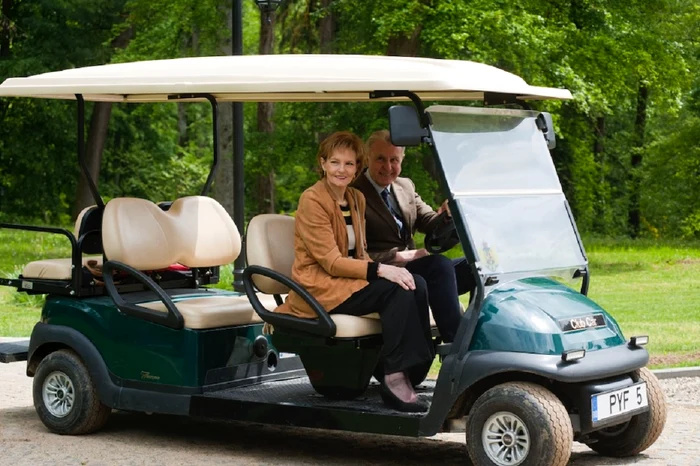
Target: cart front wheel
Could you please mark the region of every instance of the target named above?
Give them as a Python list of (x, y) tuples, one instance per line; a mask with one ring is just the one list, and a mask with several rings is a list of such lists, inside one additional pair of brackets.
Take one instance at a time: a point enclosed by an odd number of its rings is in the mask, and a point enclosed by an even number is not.
[(590, 448), (604, 456), (623, 457), (635, 455), (647, 449), (657, 440), (661, 433), (665, 424), (667, 415), (667, 409), (663, 392), (656, 376), (646, 368), (642, 368), (636, 372), (638, 380), (646, 382), (649, 411), (635, 416), (629, 421), (621, 425), (614, 426), (590, 434), (591, 442), (586, 442)]
[(570, 457), (573, 432), (567, 411), (555, 395), (537, 384), (522, 382), (512, 382), (493, 387), (478, 398), (468, 416), (466, 433), (467, 449), (473, 463), (479, 465), (514, 466), (565, 466)]
[(59, 350), (45, 357), (38, 366), (33, 383), (33, 393), (34, 405), (39, 417), (46, 427), (54, 433), (75, 435), (92, 433), (100, 429), (106, 422), (112, 410), (100, 402), (88, 372), (82, 361), (72, 350)]

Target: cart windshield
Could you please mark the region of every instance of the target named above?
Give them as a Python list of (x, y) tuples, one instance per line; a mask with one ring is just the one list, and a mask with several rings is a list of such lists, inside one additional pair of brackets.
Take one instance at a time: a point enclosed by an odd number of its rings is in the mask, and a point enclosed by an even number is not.
[(576, 232), (570, 211), (543, 135), (536, 125), (537, 112), (514, 110), (435, 106), (428, 109), (432, 119), (432, 135), (450, 191), (456, 200), (472, 241), (482, 274), (550, 274), (570, 277), (574, 270), (584, 267), (587, 262)]

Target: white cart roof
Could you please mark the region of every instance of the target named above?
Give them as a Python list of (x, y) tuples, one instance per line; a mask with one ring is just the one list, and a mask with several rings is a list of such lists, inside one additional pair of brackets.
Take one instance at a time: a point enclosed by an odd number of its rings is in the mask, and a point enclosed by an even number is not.
[(482, 100), (485, 92), (508, 94), (521, 99), (571, 99), (569, 90), (531, 86), (518, 76), (488, 65), (466, 61), (400, 57), (342, 55), (252, 55), (239, 56), (200, 57), (113, 64), (64, 70), (22, 78), (9, 78), (0, 87), (0, 96), (75, 99), (75, 94), (81, 94), (88, 101), (132, 102), (150, 102), (167, 101), (170, 95), (201, 93), (213, 94), (219, 101), (369, 101), (369, 92), (384, 90), (412, 91), (425, 100)]

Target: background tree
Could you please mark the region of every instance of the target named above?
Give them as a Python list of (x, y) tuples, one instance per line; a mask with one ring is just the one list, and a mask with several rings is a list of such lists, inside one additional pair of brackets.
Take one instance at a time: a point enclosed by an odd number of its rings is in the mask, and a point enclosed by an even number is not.
[[(569, 102), (532, 102), (534, 109), (553, 112), (559, 143), (552, 156), (581, 231), (606, 235), (695, 237), (700, 229), (697, 142), (700, 135), (697, 90), (700, 83), (691, 70), (698, 68), (700, 9), (693, 0), (660, 0), (652, 4), (639, 0), (392, 0), (381, 2), (349, 2), (345, 0), (287, 0), (273, 27), (266, 28), (253, 2), (244, 1), (244, 53), (327, 53), (418, 56), (479, 61), (516, 73), (534, 85), (570, 88), (575, 98)], [(3, 0), (0, 24), (0, 78), (100, 63), (230, 53), (230, 3), (217, 0), (131, 0), (125, 4), (115, 0), (82, 1), (56, 8), (47, 1)], [(104, 134), (99, 186), (104, 196), (137, 195), (161, 201), (200, 191), (211, 162), (211, 112), (208, 105), (119, 105), (112, 106), (109, 129)], [(248, 216), (261, 212), (294, 212), (300, 192), (317, 179), (315, 154), (319, 141), (331, 132), (347, 128), (364, 137), (387, 126), (385, 102), (351, 104), (277, 103), (273, 114), (268, 105), (245, 104), (246, 207)], [(8, 220), (28, 216), (54, 223), (65, 222), (82, 197), (76, 194), (75, 124), (64, 117), (74, 111), (72, 103), (17, 99), (0, 101), (0, 216)], [(424, 198), (436, 204), (442, 200), (432, 173), (431, 158), (420, 150), (409, 150), (403, 173), (413, 178)], [(213, 194), (226, 205), (231, 204), (230, 123), (223, 122), (222, 165)], [(114, 42), (128, 30), (130, 39), (122, 50)], [(98, 106), (88, 105), (88, 114), (99, 116)]]

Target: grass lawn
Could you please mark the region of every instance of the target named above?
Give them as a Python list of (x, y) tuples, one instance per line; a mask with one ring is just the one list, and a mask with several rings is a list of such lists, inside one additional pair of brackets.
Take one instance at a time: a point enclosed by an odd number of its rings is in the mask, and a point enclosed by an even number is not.
[(687, 365), (700, 365), (700, 244), (688, 245), (642, 241), (631, 241), (591, 240), (586, 243), (592, 272), (589, 296), (612, 314), (617, 320), (626, 336), (637, 334), (646, 334), (650, 336), (649, 350), (652, 356), (652, 365), (656, 367)]
[[(627, 337), (637, 334), (646, 334), (650, 336), (649, 350), (652, 356), (652, 367), (700, 365), (700, 244), (600, 239), (585, 239), (592, 274), (589, 296), (601, 305), (615, 317)], [(16, 277), (24, 263), (41, 258), (69, 257), (69, 243), (62, 236), (4, 230), (0, 230), (0, 274), (4, 277)], [(0, 287), (0, 336), (28, 336), (35, 322), (39, 319), (42, 297), (18, 293), (8, 287)], [(221, 287), (229, 287), (232, 280), (229, 268), (223, 268)]]
[[(24, 231), (0, 229), (0, 276), (4, 278), (17, 278), (25, 264), (32, 261), (47, 258), (70, 257), (70, 244), (66, 236)], [(40, 312), (43, 301), (43, 295), (31, 295), (16, 292), (13, 288), (0, 286), (0, 336), (29, 336), (34, 325), (40, 319)]]

